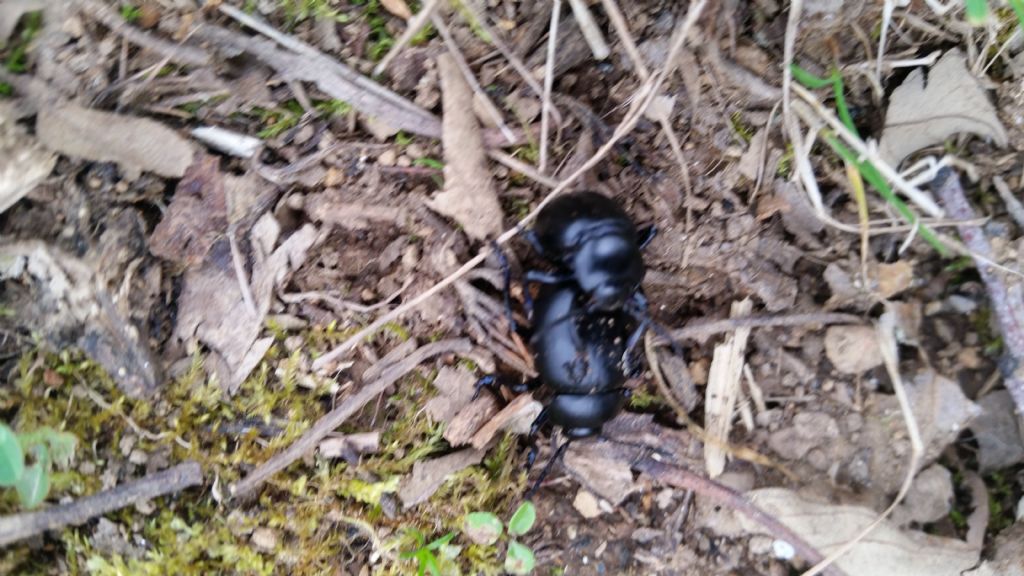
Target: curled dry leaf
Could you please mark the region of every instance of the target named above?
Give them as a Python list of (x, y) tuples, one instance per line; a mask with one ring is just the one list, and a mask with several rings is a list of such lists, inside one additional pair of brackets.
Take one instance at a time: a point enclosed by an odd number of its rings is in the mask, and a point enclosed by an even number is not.
[(163, 217), (154, 230), (149, 242), (150, 251), (157, 256), (192, 268), (201, 263), (215, 242), (223, 236), (228, 226), (227, 200), (223, 178), (219, 168), (219, 159), (214, 156), (204, 155), (191, 164), (178, 184), (174, 195)]
[(146, 171), (165, 177), (180, 178), (192, 163), (193, 150), (188, 141), (166, 126), (149, 119), (91, 110), (68, 104), (53, 108), (45, 108), (39, 111), (36, 129), (40, 141), (51, 149), (67, 155), (92, 161), (117, 163), (121, 170), (130, 178)]
[(922, 69), (914, 70), (892, 94), (879, 147), (881, 157), (894, 166), (915, 151), (940, 143), (954, 134), (969, 133), (991, 139), (999, 146), (1007, 145), (1007, 134), (978, 79), (973, 76), (966, 66), (966, 58), (959, 50), (954, 49), (946, 53), (928, 73), (927, 84)]
[(574, 444), (565, 455), (565, 466), (589, 490), (598, 496), (610, 502), (612, 506), (618, 506), (631, 494), (642, 488), (634, 479), (629, 461), (617, 457), (613, 451), (609, 451), (598, 442), (588, 442), (583, 444)]
[(443, 141), (445, 163), (444, 172), (444, 190), (427, 203), (434, 210), (456, 221), (472, 239), (482, 240), (496, 236), (502, 229), (502, 211), (494, 186), (480, 129), (475, 116), (467, 111), (472, 110), (473, 94), (451, 56), (445, 54), (438, 57), (438, 65), (443, 85)]

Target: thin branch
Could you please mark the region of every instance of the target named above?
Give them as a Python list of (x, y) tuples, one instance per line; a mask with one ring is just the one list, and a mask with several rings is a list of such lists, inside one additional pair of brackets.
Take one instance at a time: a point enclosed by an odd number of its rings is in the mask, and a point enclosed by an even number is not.
[(248, 276), (245, 269), (243, 260), (235, 234), (235, 228), (231, 226), (227, 233), (232, 261), (236, 277), (243, 300), (250, 313), (254, 318), (258, 318), (260, 315), (253, 298)]
[(547, 172), (548, 150), (549, 118), (552, 105), (552, 92), (554, 77), (554, 65), (556, 58), (558, 24), (560, 16), (561, 0), (554, 0), (552, 8), (544, 74), (544, 83), (542, 97), (541, 126), (539, 158), (538, 169), (541, 174)]
[(312, 452), (322, 440), (350, 417), (406, 374), (428, 359), (446, 353), (469, 353), (472, 349), (472, 343), (467, 339), (450, 339), (424, 345), (401, 359), (384, 367), (380, 367), (380, 363), (388, 361), (387, 357), (367, 370), (367, 375), (379, 375), (374, 381), (363, 385), (359, 391), (345, 399), (340, 405), (322, 417), (304, 434), (287, 448), (260, 465), (247, 476), (231, 487), (230, 492), (233, 499), (244, 498), (270, 477), (305, 455)]
[(408, 20), (406, 28), (390, 50), (374, 68), (372, 72), (373, 76), (380, 76), (386, 68), (409, 43), (412, 39), (424, 26), (431, 17), (440, 2), (437, 0), (426, 0), (420, 11)]
[(584, 0), (568, 0), (579, 28), (583, 35), (585, 40), (590, 48), (595, 59), (599, 61), (607, 58), (610, 53), (610, 49), (607, 44), (599, 27)]
[(475, 94), (480, 97), (486, 110), (509, 143), (514, 143), (516, 140), (514, 135), (505, 122), (498, 108), (480, 85), (449, 29), (441, 17), (435, 14), (430, 18), (442, 38), (449, 52), (466, 81), (470, 86)]
[(207, 66), (212, 63), (210, 56), (206, 51), (192, 46), (187, 46), (166, 41), (160, 38), (152, 36), (128, 24), (121, 15), (112, 10), (109, 6), (96, 0), (73, 0), (81, 13), (100, 22), (112, 32), (132, 43), (178, 63), (194, 66)]
[[(835, 324), (858, 324), (863, 323), (863, 319), (855, 315), (840, 313), (807, 313), (776, 316), (765, 315), (740, 317), (699, 323), (681, 328), (672, 332), (672, 338), (679, 340), (703, 338), (720, 333), (733, 331), (743, 328), (757, 328), (790, 327), (818, 324), (822, 325)], [(657, 338), (654, 343), (657, 346), (664, 346), (668, 343), (662, 338)]]
[[(668, 465), (647, 457), (632, 466), (663, 484), (686, 490), (691, 490), (699, 496), (703, 496), (740, 513), (763, 526), (777, 539), (787, 541), (806, 561), (817, 563), (823, 559), (822, 554), (798, 535), (736, 491), (713, 480), (701, 476), (684, 468)], [(831, 576), (844, 576), (844, 572), (835, 566), (829, 566), (825, 572)]]
[[(1021, 281), (1017, 279), (1011, 286), (992, 268), (995, 258), (988, 240), (980, 226), (963, 225), (958, 229), (961, 238), (974, 257), (979, 272), (987, 291), (1009, 355), (1021, 366), (1024, 359), (1024, 300)], [(933, 187), (937, 196), (953, 218), (974, 219), (975, 214), (965, 195), (957, 174), (948, 168), (940, 172)], [(1013, 397), (1018, 413), (1024, 414), (1024, 381), (1018, 369), (1005, 376), (1004, 384)]]
[[(666, 65), (658, 73), (640, 87), (630, 109), (612, 135), (595, 153), (591, 158), (566, 178), (553, 190), (526, 216), (515, 226), (505, 232), (494, 241), (499, 245), (503, 245), (518, 234), (559, 194), (563, 192), (584, 173), (597, 165), (622, 138), (633, 129), (650, 103), (657, 94), (673, 62), (686, 42), (690, 29), (694, 26), (708, 0), (698, 0), (690, 5), (687, 16), (677, 29), (666, 58)], [(366, 337), (375, 332), (384, 325), (420, 305), (444, 289), (450, 286), (469, 271), (482, 263), (491, 252), (491, 247), (487, 246), (456, 270), (424, 292), (393, 310), (385, 314), (315, 361), (311, 367), (316, 371), (321, 371), (351, 350)]]
[(202, 471), (198, 462), (188, 461), (168, 469), (72, 502), (37, 512), (18, 514), (0, 518), (0, 547), (51, 530), (70, 525), (77, 526), (91, 519), (121, 508), (158, 497), (176, 493), (202, 482)]

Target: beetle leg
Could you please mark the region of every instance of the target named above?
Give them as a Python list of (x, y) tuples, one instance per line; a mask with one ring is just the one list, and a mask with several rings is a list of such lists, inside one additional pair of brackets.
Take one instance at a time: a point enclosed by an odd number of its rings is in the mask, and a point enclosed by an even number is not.
[(540, 487), (544, 480), (548, 475), (556, 462), (562, 457), (573, 440), (570, 438), (560, 445), (542, 470), (539, 476), (529, 491), (524, 496), (525, 500), (530, 500), (533, 495)]
[(506, 384), (509, 390), (518, 395), (526, 393), (536, 389), (540, 386), (541, 382), (540, 378), (534, 378), (527, 381), (514, 384)]
[(558, 274), (545, 272), (538, 270), (530, 270), (525, 272), (524, 279), (527, 282), (532, 282), (544, 284), (560, 284), (572, 281), (574, 277), (570, 274)]
[(639, 374), (638, 369), (638, 364), (634, 362), (635, 351), (640, 341), (644, 334), (650, 327), (652, 322), (650, 318), (644, 315), (639, 325), (629, 338), (624, 352), (622, 358), (622, 364), (623, 372), (629, 376), (635, 376)]
[(534, 230), (530, 229), (524, 231), (523, 235), (537, 253), (542, 256), (547, 257), (539, 238)]
[(658, 232), (656, 225), (652, 225), (643, 230), (640, 231), (640, 239), (639, 246), (640, 250), (644, 250), (656, 236)]

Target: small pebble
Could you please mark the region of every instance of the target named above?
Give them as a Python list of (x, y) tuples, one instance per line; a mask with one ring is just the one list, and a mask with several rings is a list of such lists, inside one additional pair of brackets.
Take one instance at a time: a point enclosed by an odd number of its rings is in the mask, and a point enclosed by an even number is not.
[(591, 519), (595, 518), (601, 515), (600, 505), (596, 496), (588, 491), (581, 489), (577, 494), (574, 500), (573, 505), (584, 518)]
[(254, 546), (259, 550), (265, 552), (273, 552), (278, 543), (278, 537), (276, 532), (269, 528), (261, 527), (254, 530), (251, 539)]
[(144, 451), (140, 449), (134, 449), (130, 454), (128, 458), (130, 463), (138, 465), (143, 465), (147, 463), (149, 459), (148, 454)]
[(379, 155), (377, 159), (377, 163), (382, 166), (394, 166), (396, 162), (397, 158), (397, 153), (393, 150), (386, 150)]
[(403, 155), (398, 158), (396, 162), (397, 166), (402, 167), (408, 167), (412, 165), (412, 160), (408, 155)]

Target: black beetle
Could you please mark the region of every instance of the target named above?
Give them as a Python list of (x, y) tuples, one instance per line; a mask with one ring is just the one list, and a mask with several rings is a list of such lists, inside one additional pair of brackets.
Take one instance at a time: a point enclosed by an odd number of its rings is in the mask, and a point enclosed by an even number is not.
[[(539, 377), (529, 382), (508, 387), (519, 394), (544, 384), (554, 394), (531, 427), (531, 439), (542, 426), (549, 423), (562, 429), (567, 439), (557, 450), (528, 493), (527, 498), (538, 488), (550, 469), (573, 440), (595, 436), (601, 432), (602, 426), (621, 411), (630, 395), (629, 389), (623, 386), (634, 373), (621, 359), (626, 356), (631, 334), (636, 330), (636, 320), (623, 310), (586, 310), (586, 296), (572, 283), (543, 285), (535, 303), (533, 329), (530, 340)], [(499, 384), (495, 376), (487, 376), (477, 381), (477, 389), (487, 387), (493, 390)], [(538, 449), (533, 445), (528, 455), (528, 465), (532, 466)]]
[(555, 198), (538, 214), (535, 225), (526, 235), (537, 251), (560, 268), (554, 275), (532, 270), (526, 274), (526, 280), (550, 284), (574, 281), (579, 289), (589, 297), (588, 310), (608, 310), (621, 308), (638, 295), (641, 283), (645, 275), (645, 268), (641, 251), (654, 237), (656, 230), (652, 226), (641, 236), (627, 213), (613, 200), (596, 192), (582, 191), (563, 194)]

